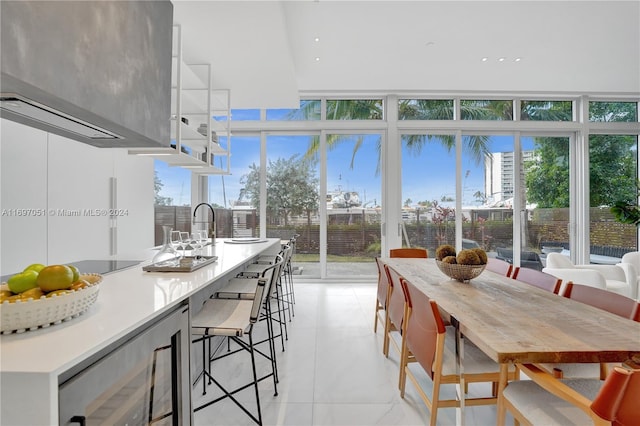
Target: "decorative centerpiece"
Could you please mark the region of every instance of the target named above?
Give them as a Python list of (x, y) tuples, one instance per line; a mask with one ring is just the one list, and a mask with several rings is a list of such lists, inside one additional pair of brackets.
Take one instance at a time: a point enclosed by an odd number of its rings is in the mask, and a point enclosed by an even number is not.
[(436, 263), (438, 267), (444, 274), (453, 279), (463, 282), (467, 282), (478, 276), (484, 271), (487, 261), (487, 256), (485, 251), (480, 248), (464, 249), (457, 253), (454, 247), (450, 245), (441, 245), (436, 250)]
[(102, 276), (94, 273), (82, 274), (72, 265), (51, 265), (46, 267), (40, 264), (32, 264), (21, 273), (15, 274), (0, 286), (0, 332), (3, 334), (33, 330), (62, 322), (76, 317), (85, 311), (96, 301)]

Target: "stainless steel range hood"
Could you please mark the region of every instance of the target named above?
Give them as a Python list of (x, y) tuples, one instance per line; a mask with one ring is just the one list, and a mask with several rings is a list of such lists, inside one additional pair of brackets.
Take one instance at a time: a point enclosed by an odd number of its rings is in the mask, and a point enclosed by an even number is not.
[(15, 121), (99, 147), (166, 147), (170, 146), (171, 66), (173, 5), (167, 0), (146, 2), (134, 1), (4, 1), (0, 1), (0, 98), (0, 117)]
[(33, 121), (37, 122), (40, 127), (52, 126), (56, 128), (60, 131), (65, 131), (73, 133), (80, 137), (94, 139), (122, 139), (122, 137), (99, 127), (83, 121), (51, 108), (28, 99), (16, 94), (0, 94), (0, 107), (5, 115), (15, 117), (14, 121), (19, 121), (24, 122)]

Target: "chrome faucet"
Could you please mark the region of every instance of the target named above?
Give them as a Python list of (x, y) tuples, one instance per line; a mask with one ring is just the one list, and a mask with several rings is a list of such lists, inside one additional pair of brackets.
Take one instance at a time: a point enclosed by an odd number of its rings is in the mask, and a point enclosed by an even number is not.
[(198, 204), (194, 209), (192, 224), (194, 225), (197, 223), (207, 223), (205, 222), (196, 222), (196, 216), (198, 208), (202, 206), (206, 206), (210, 209), (211, 213), (211, 219), (210, 226), (208, 232), (209, 237), (212, 239), (212, 243), (214, 243), (215, 233), (215, 212), (213, 208), (210, 204), (206, 203), (202, 203)]

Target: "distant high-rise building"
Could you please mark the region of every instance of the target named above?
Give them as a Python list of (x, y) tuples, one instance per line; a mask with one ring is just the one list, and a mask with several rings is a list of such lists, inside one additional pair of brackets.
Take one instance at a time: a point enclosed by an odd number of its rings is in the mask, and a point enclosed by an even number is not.
[[(514, 197), (514, 152), (496, 152), (485, 158), (485, 192), (487, 199), (487, 204), (492, 205), (512, 205), (508, 202)], [(522, 162), (528, 161), (533, 159), (535, 151), (531, 150), (522, 152)], [(521, 177), (521, 182), (524, 188), (524, 168), (522, 168)]]

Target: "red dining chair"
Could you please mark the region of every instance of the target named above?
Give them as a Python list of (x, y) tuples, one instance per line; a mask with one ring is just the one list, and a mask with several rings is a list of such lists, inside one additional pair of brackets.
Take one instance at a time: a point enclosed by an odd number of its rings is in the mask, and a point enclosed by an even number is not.
[[(376, 258), (376, 262), (378, 270), (378, 279), (377, 296), (375, 313), (374, 332), (377, 332), (378, 320), (385, 326), (385, 333), (383, 349), (385, 356), (388, 356), (388, 343), (387, 334), (389, 330), (387, 328), (387, 303), (390, 292), (390, 286), (388, 277), (381, 259)], [(390, 250), (390, 258), (428, 258), (428, 250), (421, 248), (399, 248)], [(384, 311), (382, 315), (379, 311)]]
[(390, 257), (395, 258), (428, 258), (428, 253), (427, 249), (421, 248), (397, 248), (390, 250)]
[(558, 294), (561, 286), (562, 280), (550, 274), (530, 268), (516, 267), (512, 275), (513, 279), (532, 285), (555, 294)]
[(393, 338), (398, 336), (402, 328), (402, 323), (404, 315), (404, 307), (405, 301), (400, 281), (401, 276), (392, 268), (385, 264), (389, 285), (390, 286), (385, 321), (385, 331), (383, 341), (383, 354), (388, 358), (390, 342), (392, 342), (395, 349), (401, 354), (401, 342)]
[[(567, 298), (598, 308), (625, 318), (640, 322), (640, 302), (617, 293), (602, 289), (585, 285), (576, 284), (571, 281), (567, 283), (562, 295)], [(542, 364), (539, 366), (551, 372), (556, 378), (581, 378), (598, 377), (603, 381), (607, 376), (610, 365), (603, 363), (598, 364), (590, 363), (582, 363), (580, 364), (568, 363), (556, 364)]]
[(570, 281), (566, 285), (563, 296), (598, 308), (635, 321), (640, 322), (640, 302), (620, 294), (606, 290), (589, 286), (574, 283)]
[[(405, 302), (400, 365), (400, 395), (404, 399), (407, 376), (411, 380), (430, 412), (430, 425), (435, 426), (437, 419), (437, 409), (442, 408), (459, 406), (459, 401), (455, 399), (445, 400), (440, 399), (440, 385), (457, 384), (461, 378), (456, 372), (455, 341), (455, 331), (450, 327), (446, 327), (441, 317), (437, 303), (404, 278), (400, 278)], [(490, 382), (495, 383), (499, 381), (499, 365), (475, 346), (467, 343), (464, 347), (464, 378), (467, 383)], [(431, 400), (420, 384), (419, 373), (411, 370), (409, 363), (418, 363), (432, 382)], [(495, 394), (485, 397), (465, 398), (465, 404), (471, 406), (496, 404), (498, 398)], [(509, 369), (508, 380), (513, 380), (517, 378), (514, 367)]]
[(533, 379), (510, 382), (506, 387), (503, 393), (506, 410), (512, 414), (515, 421), (523, 425), (543, 424), (574, 425), (593, 424), (597, 425), (634, 426), (640, 424), (640, 410), (637, 405), (640, 400), (640, 359), (633, 359), (618, 367), (614, 368), (604, 381), (597, 379), (587, 379), (559, 380), (552, 377), (534, 365), (526, 364), (520, 366), (521, 370)]
[(507, 277), (511, 277), (514, 269), (512, 264), (504, 260), (495, 258), (488, 258), (487, 263), (485, 269), (499, 274)]
[(378, 277), (377, 294), (375, 311), (374, 332), (375, 334), (377, 331), (378, 321), (384, 326), (386, 322), (386, 308), (388, 295), (390, 287), (387, 274), (384, 267), (384, 264), (380, 258), (375, 259), (378, 271)]

